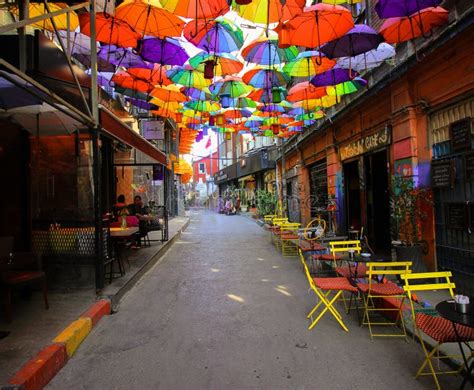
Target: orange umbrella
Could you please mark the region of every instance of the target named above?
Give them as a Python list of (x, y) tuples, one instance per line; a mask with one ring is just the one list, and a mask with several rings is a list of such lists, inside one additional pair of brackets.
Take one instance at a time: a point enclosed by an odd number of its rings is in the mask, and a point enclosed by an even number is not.
[(291, 102), (295, 102), (312, 99), (317, 99), (327, 95), (326, 87), (316, 87), (309, 82), (301, 82), (292, 87), (289, 91), (289, 95), (287, 96), (287, 100)]
[(428, 34), (431, 29), (437, 26), (444, 24), (448, 21), (449, 12), (441, 7), (429, 7), (407, 17), (396, 17), (387, 19), (380, 28), (380, 33), (388, 43), (398, 43), (410, 40)]
[(182, 17), (190, 19), (212, 19), (224, 14), (229, 10), (229, 6), (226, 0), (159, 0), (164, 9)]
[(351, 12), (347, 9), (341, 6), (331, 5), (320, 3), (313, 6), (305, 8), (305, 12), (301, 13), (285, 23), (281, 23), (275, 30), (279, 36), (279, 43), (280, 47), (285, 47), (289, 45), (298, 45), (310, 48), (318, 48), (322, 45), (330, 41), (341, 37), (347, 32), (354, 27), (354, 24)]
[(169, 102), (183, 102), (189, 100), (184, 94), (180, 92), (178, 87), (174, 85), (170, 85), (169, 87), (157, 87), (153, 89), (150, 93), (150, 95), (161, 100)]
[(153, 89), (153, 85), (148, 82), (144, 80), (138, 79), (126, 72), (118, 72), (112, 77), (111, 81), (117, 85), (123, 88), (130, 89), (141, 92), (145, 93), (149, 93)]
[(176, 120), (176, 113), (166, 109), (160, 107), (156, 110), (154, 110), (150, 111), (151, 114), (163, 117), (170, 118), (174, 120)]
[(137, 31), (143, 34), (143, 36), (147, 35), (156, 36), (160, 38), (171, 37), (179, 37), (184, 27), (184, 21), (167, 10), (152, 5), (140, 0), (128, 0), (117, 6), (115, 13), (116, 18), (124, 21), (128, 23)]
[(141, 68), (129, 68), (128, 73), (137, 78), (148, 82), (155, 86), (158, 85), (163, 86), (167, 86), (173, 84), (166, 75), (166, 70), (162, 65), (155, 64), (153, 69)]
[[(132, 29), (130, 25), (123, 21), (115, 18), (105, 13), (96, 13), (96, 36), (97, 41), (122, 47), (137, 47), (137, 41), (140, 37), (140, 35)], [(79, 15), (80, 32), (90, 37), (90, 13), (83, 13)]]

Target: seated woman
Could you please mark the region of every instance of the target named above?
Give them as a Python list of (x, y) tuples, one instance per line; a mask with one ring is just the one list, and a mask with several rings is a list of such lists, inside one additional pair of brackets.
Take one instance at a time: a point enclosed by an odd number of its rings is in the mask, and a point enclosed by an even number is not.
[(142, 199), (140, 195), (136, 195), (134, 198), (134, 203), (127, 206), (130, 215), (138, 218), (139, 236), (137, 240), (137, 247), (141, 246), (141, 238), (146, 236), (147, 232), (146, 226), (147, 224), (147, 218), (145, 218), (149, 213), (148, 208), (144, 207)]

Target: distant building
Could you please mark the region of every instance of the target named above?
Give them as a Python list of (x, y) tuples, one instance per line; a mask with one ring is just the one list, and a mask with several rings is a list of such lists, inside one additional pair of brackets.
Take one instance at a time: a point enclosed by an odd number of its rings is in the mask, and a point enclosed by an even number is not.
[[(212, 175), (218, 172), (219, 168), (218, 152), (216, 151), (210, 156), (205, 157), (193, 162), (193, 182), (197, 184), (199, 182), (203, 183), (207, 183)], [(210, 162), (212, 158), (212, 163)]]

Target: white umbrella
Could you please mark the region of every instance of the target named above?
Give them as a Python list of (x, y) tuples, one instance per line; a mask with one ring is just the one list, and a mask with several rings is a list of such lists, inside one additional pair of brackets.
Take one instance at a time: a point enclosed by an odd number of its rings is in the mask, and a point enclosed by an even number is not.
[(349, 69), (349, 68), (359, 72), (361, 72), (365, 70), (369, 70), (378, 66), (385, 61), (390, 58), (395, 56), (395, 51), (394, 47), (387, 43), (384, 42), (379, 44), (377, 48), (353, 57), (343, 57), (338, 59), (337, 63), (339, 67)]

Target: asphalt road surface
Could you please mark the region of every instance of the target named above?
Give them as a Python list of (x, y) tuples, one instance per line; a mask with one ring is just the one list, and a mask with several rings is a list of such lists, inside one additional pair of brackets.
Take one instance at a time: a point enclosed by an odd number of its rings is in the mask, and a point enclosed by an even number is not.
[[(414, 380), (414, 373), (424, 359), (420, 345), (412, 340), (388, 339), (370, 340), (367, 328), (358, 326), (356, 314), (342, 315), (351, 332), (345, 333), (330, 315), (326, 315), (311, 332), (306, 315), (315, 304), (315, 294), (310, 291), (298, 260), (281, 256), (270, 243), (266, 231), (249, 218), (242, 216), (228, 216), (207, 212), (194, 212), (189, 227), (161, 261), (149, 271), (121, 302), (118, 313), (102, 319), (69, 362), (48, 386), (49, 390), (80, 389), (273, 389), (434, 389), (434, 383), (429, 376)], [(458, 388), (461, 377), (449, 376), (441, 380), (444, 389)]]

